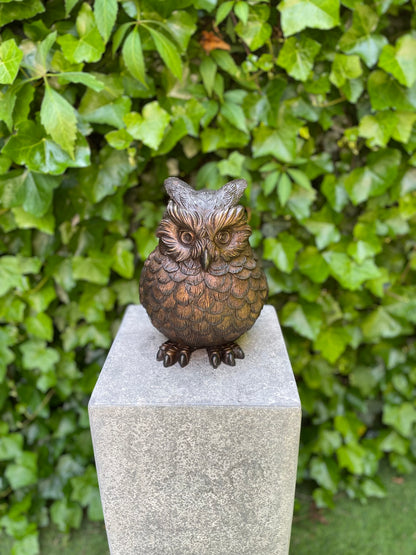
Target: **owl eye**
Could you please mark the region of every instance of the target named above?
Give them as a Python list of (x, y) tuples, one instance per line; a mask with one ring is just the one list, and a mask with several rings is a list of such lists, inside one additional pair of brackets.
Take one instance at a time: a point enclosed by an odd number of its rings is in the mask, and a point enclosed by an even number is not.
[(215, 237), (216, 241), (221, 244), (224, 245), (228, 244), (229, 243), (231, 239), (231, 235), (229, 231), (224, 230), (219, 232), (218, 232)]
[(181, 232), (180, 233), (180, 241), (185, 245), (189, 245), (194, 242), (195, 237), (193, 233), (190, 231), (186, 230)]

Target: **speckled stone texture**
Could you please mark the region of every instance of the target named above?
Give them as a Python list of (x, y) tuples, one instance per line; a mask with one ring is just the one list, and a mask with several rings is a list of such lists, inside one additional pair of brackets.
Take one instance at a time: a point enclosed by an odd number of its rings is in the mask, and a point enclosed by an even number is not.
[(154, 359), (158, 348), (165, 338), (151, 325), (143, 307), (131, 306), (127, 311), (90, 400), (89, 413), (100, 489), (110, 550), (113, 555), (285, 555), (289, 548), (297, 464), (301, 411), (297, 389), (274, 308), (266, 305), (253, 328), (238, 341), (247, 356), (233, 367), (223, 365), (213, 370), (204, 350), (196, 351), (187, 367), (165, 367)]

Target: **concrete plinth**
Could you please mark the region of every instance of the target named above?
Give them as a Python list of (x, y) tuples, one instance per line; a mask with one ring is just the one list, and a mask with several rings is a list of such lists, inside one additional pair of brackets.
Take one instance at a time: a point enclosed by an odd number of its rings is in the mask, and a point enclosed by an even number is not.
[(254, 327), (238, 341), (247, 356), (233, 367), (223, 365), (213, 370), (204, 350), (195, 351), (188, 367), (174, 366), (166, 369), (155, 358), (158, 347), (166, 339), (151, 325), (143, 308), (131, 305), (126, 314), (92, 395), (89, 405), (90, 422), (107, 534), (112, 555), (281, 555), (288, 554), (292, 517), (297, 464), (301, 411), (297, 389), (275, 312), (272, 306), (265, 306)]

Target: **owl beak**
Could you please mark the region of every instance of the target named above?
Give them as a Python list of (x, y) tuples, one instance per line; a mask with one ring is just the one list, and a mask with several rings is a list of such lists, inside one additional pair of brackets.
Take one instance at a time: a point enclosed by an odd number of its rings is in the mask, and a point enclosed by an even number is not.
[(205, 271), (208, 270), (209, 266), (211, 262), (211, 258), (209, 253), (207, 249), (205, 248), (203, 251), (201, 258), (201, 263), (202, 267)]

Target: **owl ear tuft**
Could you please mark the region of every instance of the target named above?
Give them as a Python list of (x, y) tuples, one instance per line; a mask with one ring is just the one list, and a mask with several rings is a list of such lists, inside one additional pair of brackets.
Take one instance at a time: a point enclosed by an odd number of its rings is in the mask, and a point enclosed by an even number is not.
[(237, 205), (244, 192), (247, 187), (247, 182), (243, 179), (236, 179), (226, 184), (218, 191), (217, 196), (217, 205), (222, 204), (226, 208), (230, 208)]
[(169, 196), (174, 202), (183, 207), (186, 207), (190, 199), (195, 193), (194, 189), (189, 185), (187, 183), (176, 177), (169, 177), (164, 181), (164, 185), (167, 192)]

